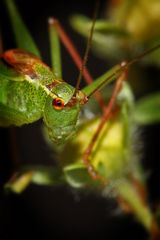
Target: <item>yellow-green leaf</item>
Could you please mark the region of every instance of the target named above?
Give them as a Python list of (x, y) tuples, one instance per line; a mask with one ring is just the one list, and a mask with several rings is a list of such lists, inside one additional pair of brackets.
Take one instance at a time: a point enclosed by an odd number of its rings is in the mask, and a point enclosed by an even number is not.
[(156, 92), (158, 93), (155, 93), (143, 98), (137, 102), (135, 109), (134, 116), (135, 121), (139, 124), (145, 125), (147, 124), (151, 124), (160, 122), (160, 92)]

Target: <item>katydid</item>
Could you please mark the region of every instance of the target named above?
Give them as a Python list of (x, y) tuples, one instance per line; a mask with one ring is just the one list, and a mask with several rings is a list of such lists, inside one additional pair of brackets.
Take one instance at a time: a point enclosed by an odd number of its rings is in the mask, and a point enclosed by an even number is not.
[[(69, 38), (58, 21), (52, 18), (49, 19), (49, 32), (51, 47), (52, 69), (41, 60), (40, 54), (33, 40), (23, 22), (18, 12), (13, 0), (6, 0), (5, 2), (10, 16), (18, 48), (14, 49), (8, 50), (1, 54), (0, 67), (0, 126), (7, 127), (11, 125), (20, 126), (34, 122), (42, 118), (48, 131), (49, 136), (52, 142), (58, 145), (62, 145), (75, 134), (80, 111), (92, 95), (109, 83), (118, 79), (109, 104), (105, 107), (103, 100), (99, 94), (95, 95), (103, 109), (104, 113), (100, 124), (90, 144), (86, 149), (83, 159), (89, 173), (94, 179), (101, 178), (95, 170), (90, 162), (89, 157), (97, 136), (103, 127), (108, 118), (109, 118), (116, 101), (116, 98), (121, 89), (128, 68), (133, 62), (137, 61), (146, 54), (160, 47), (159, 45), (139, 56), (129, 62), (123, 62), (115, 66), (92, 82), (92, 78), (85, 66), (85, 60), (83, 61)], [(75, 63), (80, 69), (80, 76), (77, 84), (75, 88), (67, 83), (62, 79), (59, 43), (59, 37), (71, 55)], [(91, 84), (79, 91), (79, 83), (82, 75)], [(89, 40), (91, 41), (94, 27), (94, 19), (91, 29)], [(89, 55), (86, 52), (85, 56)]]

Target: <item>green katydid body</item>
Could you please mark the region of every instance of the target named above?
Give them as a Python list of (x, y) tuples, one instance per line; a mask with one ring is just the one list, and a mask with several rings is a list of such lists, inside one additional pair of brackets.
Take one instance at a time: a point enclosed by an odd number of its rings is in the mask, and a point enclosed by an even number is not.
[[(51, 69), (38, 58), (32, 54), (31, 54), (19, 49), (14, 49), (6, 52), (2, 55), (0, 79), (0, 125), (5, 126), (14, 125), (19, 126), (36, 121), (42, 118), (47, 128), (52, 141), (56, 142), (58, 144), (64, 143), (69, 136), (73, 134), (80, 110), (80, 105), (84, 103), (85, 95), (79, 91), (75, 97), (73, 97), (74, 91), (75, 91), (73, 87), (62, 80), (57, 79)], [(53, 104), (56, 99), (63, 101), (64, 106), (60, 107)], [(6, 63), (10, 65), (12, 68), (7, 67)]]

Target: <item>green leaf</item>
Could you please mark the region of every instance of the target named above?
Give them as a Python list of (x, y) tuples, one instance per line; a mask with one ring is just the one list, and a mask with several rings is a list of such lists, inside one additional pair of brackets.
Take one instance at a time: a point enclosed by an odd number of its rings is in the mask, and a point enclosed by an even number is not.
[[(128, 35), (126, 36), (130, 35), (123, 29), (111, 22), (102, 20), (97, 20), (95, 24), (94, 31), (97, 32), (105, 34), (113, 34), (125, 36)], [(70, 21), (73, 28), (79, 32), (82, 33), (87, 36), (89, 33), (89, 29), (90, 29), (92, 24), (92, 20), (82, 15), (75, 15), (71, 17)]]
[(71, 186), (75, 188), (79, 188), (83, 187), (92, 183), (93, 186), (93, 182), (84, 164), (78, 163), (76, 164), (72, 164), (65, 167), (64, 168), (64, 172), (66, 180), (69, 184)]
[(150, 231), (151, 228), (153, 223), (153, 217), (152, 213), (150, 209), (144, 202), (139, 195), (137, 190), (131, 182), (126, 179), (123, 181), (119, 181), (119, 183), (115, 188), (115, 189), (120, 196), (128, 203), (132, 210), (132, 211), (137, 219), (137, 220), (141, 222), (146, 229)]
[(3, 1), (5, 2), (10, 18), (14, 33), (16, 42), (18, 47), (28, 51), (40, 57), (40, 54), (38, 49), (33, 39), (23, 21), (17, 9), (13, 0), (7, 0)]
[(136, 103), (134, 115), (134, 120), (139, 124), (145, 125), (148, 124), (152, 124), (160, 122), (160, 92), (157, 92), (141, 99)]
[[(129, 33), (122, 28), (113, 23), (109, 21), (104, 20), (106, 21), (98, 20), (100, 21), (96, 21), (92, 42), (93, 49), (99, 56), (104, 57), (109, 56), (113, 58), (125, 57), (126, 53), (125, 52), (123, 47), (122, 49), (122, 42), (130, 39), (130, 37)], [(88, 37), (89, 33), (89, 30), (91, 26), (92, 22), (91, 20), (81, 15), (74, 15), (70, 20), (72, 26), (74, 30), (75, 30), (79, 33), (85, 37)]]
[(32, 182), (39, 185), (51, 185), (60, 184), (62, 181), (61, 174), (61, 170), (56, 167), (54, 168), (55, 167), (39, 166), (33, 167), (35, 166), (29, 168), (31, 168), (33, 172)]

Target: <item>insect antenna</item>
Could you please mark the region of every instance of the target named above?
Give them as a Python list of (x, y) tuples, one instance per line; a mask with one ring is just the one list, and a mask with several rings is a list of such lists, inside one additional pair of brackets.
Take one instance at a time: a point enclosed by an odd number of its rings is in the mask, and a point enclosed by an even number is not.
[(160, 43), (159, 43), (146, 51), (136, 56), (132, 59), (128, 61), (124, 61), (119, 64), (116, 65), (108, 71), (98, 78), (92, 83), (92, 88), (91, 88), (88, 86), (87, 85), (84, 89), (83, 87), (83, 91), (87, 96), (89, 98), (95, 93), (99, 90), (105, 85), (115, 80), (122, 72), (127, 70), (128, 68), (128, 67), (137, 62), (141, 59), (158, 49), (160, 49)]
[(156, 45), (142, 53), (138, 55), (128, 62), (127, 61), (127, 65), (126, 63), (127, 67), (131, 65), (136, 62), (137, 62), (141, 59), (145, 57), (147, 55), (153, 52), (159, 48), (160, 48), (160, 43)]
[(91, 46), (93, 35), (95, 25), (98, 13), (100, 1), (98, 0), (96, 0), (95, 7), (93, 15), (92, 23), (88, 39), (84, 55), (83, 60), (80, 71), (79, 72), (79, 73), (76, 84), (74, 95), (75, 96), (79, 88), (80, 83), (82, 78), (84, 69), (85, 69), (88, 58), (89, 53)]

